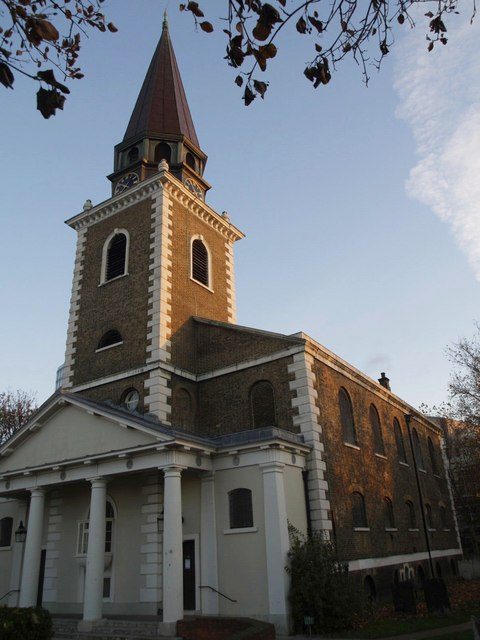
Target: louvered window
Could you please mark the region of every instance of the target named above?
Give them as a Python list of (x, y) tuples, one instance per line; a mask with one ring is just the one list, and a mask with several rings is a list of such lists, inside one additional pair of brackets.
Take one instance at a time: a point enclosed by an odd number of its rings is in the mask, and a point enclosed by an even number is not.
[(125, 272), (127, 241), (125, 234), (121, 233), (115, 235), (110, 242), (107, 252), (106, 272), (105, 279), (107, 281), (125, 274)]
[(275, 426), (276, 422), (275, 401), (273, 388), (270, 382), (266, 381), (259, 381), (252, 386), (250, 393), (250, 397), (253, 427), (258, 428)]
[(195, 239), (192, 244), (192, 278), (195, 280), (208, 287), (209, 285), (209, 266), (208, 251), (204, 243), (199, 239)]
[(230, 526), (231, 529), (244, 528), (253, 527), (252, 493), (250, 489), (240, 488), (229, 492), (229, 504)]
[(349, 396), (345, 389), (341, 388), (339, 392), (339, 409), (344, 441), (350, 444), (356, 445), (357, 441), (351, 401)]
[(382, 431), (379, 415), (375, 405), (371, 404), (369, 413), (370, 415), (370, 421), (373, 433), (374, 447), (375, 452), (384, 456), (385, 452)]
[(101, 349), (121, 343), (123, 340), (121, 334), (117, 330), (113, 329), (114, 330), (110, 330), (103, 335), (99, 341), (97, 349)]
[(366, 513), (364, 496), (358, 492), (354, 492), (352, 495), (352, 508), (353, 524), (354, 528), (367, 528), (368, 526), (367, 518)]
[(0, 520), (0, 547), (10, 547), (12, 540), (13, 518), (9, 517), (5, 517)]

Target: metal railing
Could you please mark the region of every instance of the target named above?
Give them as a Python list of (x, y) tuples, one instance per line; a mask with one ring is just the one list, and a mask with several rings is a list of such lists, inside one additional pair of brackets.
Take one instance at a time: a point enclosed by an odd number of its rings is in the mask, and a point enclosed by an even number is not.
[(207, 588), (223, 597), (231, 602), (236, 603), (237, 603), (237, 600), (233, 599), (226, 595), (222, 593), (216, 589), (209, 585), (200, 585), (199, 588), (201, 589), (203, 588)]
[(2, 600), (12, 593), (15, 593), (21, 591), (18, 589), (12, 589), (4, 594), (4, 595), (0, 597), (0, 601)]

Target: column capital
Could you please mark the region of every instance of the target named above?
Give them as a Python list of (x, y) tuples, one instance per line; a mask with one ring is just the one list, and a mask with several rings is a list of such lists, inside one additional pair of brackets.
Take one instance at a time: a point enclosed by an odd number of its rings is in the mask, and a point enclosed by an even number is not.
[(283, 473), (285, 468), (285, 464), (274, 461), (265, 463), (259, 465), (262, 470), (264, 474), (269, 473)]
[(159, 467), (160, 470), (163, 471), (165, 477), (181, 477), (182, 471), (184, 471), (187, 467), (179, 465), (171, 465), (167, 467)]
[(30, 493), (31, 497), (37, 497), (45, 495), (46, 491), (47, 490), (43, 487), (34, 487), (27, 489)]
[(97, 476), (93, 477), (87, 478), (85, 479), (91, 484), (92, 488), (97, 487), (101, 487), (106, 486), (107, 482), (106, 478), (105, 478), (101, 476)]

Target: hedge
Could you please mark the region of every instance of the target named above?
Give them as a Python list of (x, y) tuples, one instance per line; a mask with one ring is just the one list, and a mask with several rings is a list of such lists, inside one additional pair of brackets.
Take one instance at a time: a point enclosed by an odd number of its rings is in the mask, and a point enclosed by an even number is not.
[(53, 629), (52, 620), (49, 612), (39, 607), (33, 608), (11, 608), (4, 606), (0, 606), (0, 636), (1, 640), (50, 640), (53, 636)]

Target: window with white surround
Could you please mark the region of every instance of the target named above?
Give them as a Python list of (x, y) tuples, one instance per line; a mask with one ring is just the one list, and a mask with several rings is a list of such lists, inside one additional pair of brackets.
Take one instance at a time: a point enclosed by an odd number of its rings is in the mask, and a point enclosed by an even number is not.
[(112, 329), (103, 334), (103, 335), (100, 339), (97, 347), (97, 351), (98, 351), (122, 344), (123, 343), (123, 339), (120, 333), (116, 329)]
[(211, 289), (211, 257), (210, 252), (202, 236), (196, 236), (192, 238), (191, 245), (191, 278), (195, 281), (210, 289)]
[(116, 228), (105, 240), (102, 252), (102, 259), (100, 285), (128, 274), (129, 245), (130, 241), (130, 237), (128, 231)]
[(5, 517), (0, 520), (0, 548), (7, 548), (11, 547), (12, 539), (13, 521), (13, 517)]
[(228, 492), (229, 502), (230, 529), (234, 529), (249, 528), (253, 527), (253, 518), (252, 493), (250, 489), (242, 488), (238, 488)]
[(349, 444), (358, 445), (357, 440), (356, 431), (353, 414), (353, 409), (350, 397), (347, 391), (342, 386), (339, 391), (338, 397), (340, 417), (344, 441)]
[[(113, 547), (114, 526), (115, 512), (112, 503), (107, 498), (106, 507), (106, 522), (105, 545), (105, 553), (112, 553)], [(87, 554), (88, 547), (89, 527), (89, 514), (88, 512), (87, 519), (78, 523), (77, 548), (77, 555), (82, 556)]]

